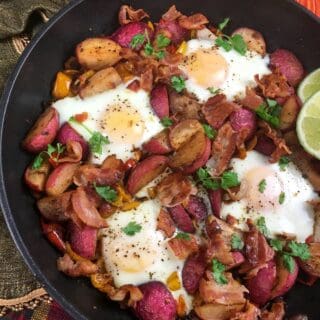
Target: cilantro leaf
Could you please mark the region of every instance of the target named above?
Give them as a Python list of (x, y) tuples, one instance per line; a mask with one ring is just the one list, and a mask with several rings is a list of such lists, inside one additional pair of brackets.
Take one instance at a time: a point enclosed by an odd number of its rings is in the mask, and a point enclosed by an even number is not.
[(283, 244), (281, 240), (277, 239), (270, 239), (270, 244), (271, 246), (274, 250), (279, 252), (283, 250)]
[(140, 46), (144, 43), (145, 39), (145, 35), (143, 34), (139, 34), (135, 35), (132, 39), (130, 43), (130, 47), (134, 49), (138, 48)]
[(32, 164), (32, 169), (34, 170), (38, 169), (42, 166), (44, 159), (44, 153), (42, 152), (38, 154), (35, 158)]
[(310, 259), (310, 253), (308, 245), (305, 243), (297, 243), (297, 242), (292, 240), (292, 241), (289, 242), (288, 246), (291, 251), (291, 255), (299, 258), (304, 261)]
[(203, 126), (205, 133), (209, 139), (214, 139), (216, 137), (217, 133), (217, 131), (209, 125), (207, 124), (203, 124)]
[(173, 120), (168, 117), (163, 117), (160, 121), (163, 126), (167, 128), (168, 127), (169, 127), (173, 124)]
[(262, 193), (263, 193), (266, 187), (266, 180), (264, 179), (262, 180), (261, 180), (258, 186), (259, 188), (259, 192)]
[(226, 18), (222, 21), (222, 22), (218, 24), (218, 29), (221, 31), (226, 27), (230, 20), (230, 18), (228, 17)]
[(173, 76), (171, 79), (171, 84), (172, 86), (178, 93), (182, 92), (185, 88), (185, 80), (180, 76)]
[(215, 42), (215, 43), (218, 47), (222, 47), (224, 50), (228, 52), (232, 50), (232, 45), (228, 39), (223, 39), (222, 37), (218, 37)]
[(219, 285), (224, 285), (228, 283), (228, 281), (224, 274), (225, 270), (225, 266), (219, 261), (217, 259), (213, 259), (212, 262), (212, 271), (214, 279)]
[(102, 153), (102, 146), (105, 145), (109, 144), (110, 142), (108, 138), (108, 137), (103, 136), (102, 134), (98, 132), (94, 132), (89, 140), (89, 145), (92, 152), (101, 155)]
[(220, 184), (218, 180), (212, 178), (211, 176), (206, 168), (202, 168), (198, 169), (196, 174), (198, 179), (206, 189), (217, 190), (220, 188)]
[(247, 51), (247, 45), (242, 36), (238, 34), (236, 34), (231, 37), (231, 42), (233, 49), (239, 53), (239, 54), (244, 55)]
[(267, 122), (273, 126), (273, 127), (278, 128), (280, 124), (280, 119), (281, 107), (275, 100), (267, 99), (267, 102), (260, 105), (256, 111), (256, 113), (259, 117)]
[(160, 60), (161, 59), (163, 59), (165, 55), (165, 51), (163, 50), (159, 50), (161, 51), (157, 51), (155, 54), (156, 58)]
[(258, 218), (255, 222), (256, 225), (259, 230), (264, 236), (268, 237), (269, 235), (269, 230), (267, 229), (266, 222), (264, 217), (259, 217), (261, 218)]
[(282, 256), (283, 265), (285, 266), (290, 273), (293, 273), (295, 264), (294, 258), (288, 254), (286, 253), (285, 252)]
[(137, 233), (141, 231), (142, 227), (142, 226), (138, 224), (134, 221), (132, 221), (128, 223), (126, 227), (122, 228), (122, 230), (125, 234), (129, 236), (133, 236)]
[(180, 239), (189, 240), (191, 239), (189, 234), (188, 233), (180, 232), (175, 236), (176, 239)]
[(50, 144), (48, 144), (46, 153), (47, 153), (50, 158), (52, 155), (56, 150), (56, 148)]
[(215, 95), (220, 93), (221, 91), (222, 90), (218, 88), (216, 89), (213, 87), (208, 87), (207, 89), (211, 94)]
[(229, 188), (238, 186), (240, 183), (238, 179), (238, 174), (232, 171), (226, 171), (222, 174), (221, 181), (221, 188), (225, 190), (229, 189)]
[(156, 38), (156, 44), (159, 49), (167, 47), (170, 43), (171, 41), (170, 39), (162, 34), (159, 34)]
[(238, 234), (234, 233), (231, 238), (231, 246), (233, 250), (242, 250), (244, 246), (244, 243), (240, 236)]
[(114, 202), (117, 198), (118, 196), (117, 191), (109, 186), (97, 186), (95, 183), (94, 185), (95, 190), (99, 195), (99, 196), (105, 200), (106, 201), (110, 202)]
[(153, 54), (154, 53), (154, 49), (152, 45), (151, 45), (149, 41), (148, 43), (146, 43), (144, 50), (145, 54), (149, 56)]
[(283, 192), (281, 192), (279, 196), (279, 200), (278, 198), (279, 204), (283, 204), (285, 200), (285, 193)]
[(282, 156), (279, 160), (278, 164), (279, 166), (281, 171), (285, 171), (286, 168), (290, 162), (290, 159), (288, 157), (284, 156)]

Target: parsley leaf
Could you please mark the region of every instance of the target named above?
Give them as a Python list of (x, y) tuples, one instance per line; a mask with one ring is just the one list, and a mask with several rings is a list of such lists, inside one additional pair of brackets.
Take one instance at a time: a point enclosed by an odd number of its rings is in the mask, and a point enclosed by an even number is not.
[(58, 161), (60, 155), (64, 152), (65, 148), (65, 146), (59, 143), (57, 143), (56, 147), (50, 144), (48, 144), (47, 149), (46, 151), (43, 151), (38, 154), (34, 160), (32, 164), (32, 169), (39, 169), (43, 163), (45, 155), (46, 155), (50, 156), (48, 157), (55, 161)]
[(212, 178), (211, 176), (206, 168), (202, 168), (198, 169), (196, 174), (198, 179), (206, 189), (217, 190), (220, 188), (220, 184), (218, 180)]
[(101, 155), (102, 153), (102, 146), (105, 145), (109, 144), (110, 142), (108, 138), (108, 137), (103, 136), (102, 134), (98, 132), (94, 132), (89, 140), (89, 145), (92, 152)]
[(288, 165), (290, 161), (290, 159), (288, 157), (284, 156), (283, 156), (280, 158), (278, 163), (281, 171), (285, 171), (285, 170)]
[(173, 120), (168, 117), (163, 117), (160, 121), (163, 126), (167, 128), (168, 127), (169, 127), (173, 124)]
[(228, 281), (224, 274), (225, 270), (225, 266), (219, 261), (217, 259), (213, 259), (212, 262), (212, 269), (214, 280), (220, 285), (224, 285), (228, 283)]
[(279, 196), (279, 200), (278, 198), (279, 204), (283, 204), (285, 200), (285, 193), (283, 192), (281, 192)]
[(308, 260), (310, 257), (310, 253), (308, 245), (305, 243), (297, 243), (297, 242), (292, 240), (292, 241), (289, 242), (288, 247), (290, 248), (292, 257), (293, 256), (298, 257), (302, 260)]
[(295, 264), (294, 258), (288, 254), (286, 253), (285, 252), (282, 256), (283, 265), (285, 266), (290, 273), (293, 273)]
[(161, 59), (163, 59), (165, 55), (165, 51), (163, 50), (161, 50), (155, 53), (156, 58), (160, 60)]
[(167, 47), (170, 43), (171, 41), (170, 39), (162, 34), (159, 34), (156, 38), (156, 42), (157, 46), (159, 49)]
[(144, 50), (145, 54), (149, 56), (153, 54), (154, 53), (154, 49), (152, 45), (148, 42), (149, 43), (146, 43)]
[(256, 113), (259, 117), (267, 122), (273, 126), (273, 127), (278, 128), (280, 124), (280, 120), (281, 106), (274, 100), (268, 99), (267, 98), (266, 103), (261, 104), (256, 111)]
[(217, 131), (209, 125), (207, 124), (203, 124), (203, 126), (205, 133), (209, 139), (214, 139), (216, 137), (217, 133)]
[(218, 88), (216, 89), (213, 87), (208, 87), (207, 89), (211, 94), (215, 95), (220, 93), (221, 91), (222, 90)]
[(226, 190), (229, 188), (238, 186), (240, 183), (238, 179), (238, 174), (232, 171), (226, 171), (222, 174), (221, 181), (221, 188), (225, 190)]
[(97, 186), (95, 183), (94, 186), (95, 190), (99, 195), (100, 197), (104, 199), (104, 200), (109, 202), (113, 202), (117, 199), (118, 195), (116, 190), (115, 190), (109, 186)]
[(277, 239), (270, 239), (270, 244), (272, 248), (276, 251), (278, 251), (278, 252), (283, 250), (283, 244), (281, 240)]
[(266, 180), (264, 179), (262, 180), (261, 180), (258, 186), (259, 188), (259, 192), (262, 193), (263, 193), (266, 187)]
[(142, 226), (138, 224), (134, 221), (132, 221), (128, 223), (126, 227), (122, 228), (122, 230), (125, 234), (129, 236), (133, 236), (137, 233), (141, 231), (142, 227)]
[(236, 34), (231, 37), (231, 42), (234, 50), (238, 52), (239, 54), (244, 55), (247, 51), (247, 45), (242, 36), (238, 34)]
[(221, 31), (226, 27), (230, 20), (230, 18), (228, 17), (226, 18), (222, 21), (222, 22), (218, 24), (218, 29)]
[(216, 45), (223, 48), (224, 50), (228, 52), (232, 50), (232, 45), (228, 39), (223, 39), (222, 37), (218, 37), (215, 42)]
[(32, 169), (35, 170), (40, 168), (43, 163), (44, 159), (44, 153), (42, 152), (38, 154), (35, 158), (32, 164)]
[(270, 236), (269, 235), (269, 230), (267, 229), (266, 222), (264, 217), (262, 217), (258, 218), (255, 222), (255, 223), (260, 232), (266, 237)]
[(231, 246), (233, 250), (242, 250), (244, 246), (244, 243), (240, 236), (238, 234), (234, 233), (231, 238)]
[(46, 153), (49, 155), (50, 158), (55, 151), (56, 151), (56, 148), (50, 144), (48, 144)]
[(171, 84), (172, 86), (178, 93), (182, 92), (185, 88), (185, 80), (180, 76), (173, 76), (171, 79)]
[(180, 239), (189, 240), (191, 239), (189, 234), (188, 233), (180, 232), (175, 236), (176, 239)]
[(134, 49), (138, 48), (138, 47), (144, 43), (145, 39), (145, 35), (143, 34), (139, 34), (135, 35), (132, 39), (130, 43), (130, 47)]

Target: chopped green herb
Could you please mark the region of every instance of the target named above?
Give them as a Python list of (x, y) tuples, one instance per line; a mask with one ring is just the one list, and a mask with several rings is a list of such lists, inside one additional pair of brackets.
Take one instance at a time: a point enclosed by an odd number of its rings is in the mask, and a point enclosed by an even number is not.
[(288, 246), (291, 251), (291, 255), (295, 257), (297, 257), (304, 261), (310, 259), (310, 253), (308, 245), (305, 243), (297, 243), (297, 242), (292, 240), (292, 241), (289, 242)]
[(215, 42), (216, 45), (223, 48), (224, 50), (228, 52), (231, 51), (233, 47), (232, 46), (231, 41), (230, 43), (229, 39), (223, 39), (222, 37), (218, 37)]
[(191, 239), (189, 234), (188, 233), (180, 232), (175, 236), (175, 238), (180, 239), (189, 240)]
[(205, 133), (209, 139), (214, 139), (216, 137), (217, 133), (217, 131), (209, 125), (207, 124), (203, 124), (203, 126)]
[(43, 163), (44, 159), (44, 153), (42, 152), (38, 154), (35, 158), (32, 164), (32, 169), (35, 170), (40, 168)]
[(102, 146), (105, 145), (109, 144), (110, 142), (108, 138), (108, 137), (103, 136), (102, 134), (98, 132), (94, 132), (89, 140), (89, 145), (92, 152), (101, 155), (102, 153)]
[(138, 224), (134, 221), (130, 221), (127, 226), (123, 228), (122, 229), (122, 230), (125, 234), (129, 236), (133, 236), (137, 233), (141, 231), (142, 227), (142, 226)]
[(279, 196), (279, 200), (278, 198), (279, 204), (283, 204), (285, 200), (285, 193), (283, 192), (281, 192)]
[(279, 160), (279, 162), (278, 163), (281, 171), (285, 171), (286, 168), (290, 162), (290, 159), (288, 157), (284, 156), (282, 156)]
[(285, 252), (282, 256), (283, 264), (287, 269), (290, 273), (293, 273), (295, 264), (294, 258), (288, 254), (286, 253)]
[(262, 180), (261, 180), (258, 186), (259, 186), (259, 192), (262, 193), (265, 191), (266, 185), (266, 180), (264, 179)]
[(212, 262), (212, 271), (214, 279), (219, 285), (226, 285), (228, 282), (227, 278), (226, 278), (224, 273), (225, 271), (225, 267), (221, 262), (216, 259), (213, 259)]
[(211, 176), (206, 168), (201, 168), (199, 169), (198, 169), (196, 174), (198, 179), (206, 189), (217, 190), (220, 188), (220, 184), (218, 180), (212, 178), (212, 176)]
[(97, 186), (95, 183), (94, 185), (95, 190), (99, 195), (99, 196), (105, 200), (106, 201), (110, 202), (114, 202), (117, 198), (118, 196), (117, 191), (109, 186)]
[(229, 188), (238, 186), (240, 183), (238, 179), (238, 174), (232, 171), (226, 171), (222, 174), (221, 181), (221, 188), (225, 190), (229, 189)]
[(218, 88), (216, 89), (213, 87), (208, 87), (207, 89), (211, 94), (215, 95), (220, 93), (221, 91), (222, 90)]
[(170, 39), (162, 34), (159, 34), (156, 38), (156, 44), (159, 49), (167, 47), (170, 43), (171, 41)]
[(144, 50), (146, 55), (151, 56), (149, 55), (153, 55), (154, 51), (154, 49), (152, 45), (148, 42), (149, 43), (146, 43)]
[(257, 219), (255, 223), (257, 227), (262, 234), (267, 237), (269, 236), (269, 230), (267, 229), (266, 222), (264, 217), (261, 217)]
[(283, 250), (283, 244), (281, 240), (277, 239), (270, 239), (270, 244), (272, 248), (276, 251), (278, 251), (278, 252)]
[(56, 148), (50, 144), (48, 144), (47, 149), (47, 151), (46, 151), (50, 158), (52, 155), (56, 150)]
[(222, 21), (222, 22), (218, 24), (218, 29), (221, 31), (226, 27), (230, 20), (230, 18), (228, 17), (226, 18)]
[(168, 127), (169, 127), (173, 124), (173, 120), (168, 117), (163, 117), (160, 121), (163, 126), (167, 128)]
[(231, 246), (233, 250), (242, 250), (244, 246), (244, 243), (240, 236), (238, 234), (234, 233), (231, 238)]
[(247, 51), (247, 45), (242, 36), (238, 34), (236, 34), (230, 37), (225, 35), (223, 36), (218, 37), (215, 42), (216, 45), (223, 48), (224, 50), (228, 52), (232, 50), (233, 49), (239, 53), (239, 54), (244, 55)]
[(130, 47), (134, 49), (138, 48), (138, 47), (144, 43), (145, 39), (145, 35), (143, 34), (139, 34), (135, 35), (132, 39), (130, 43)]
[(185, 88), (185, 80), (180, 76), (173, 76), (171, 79), (171, 84), (172, 86), (178, 93), (182, 92)]
[(52, 160), (57, 161), (62, 153), (64, 152), (65, 148), (65, 146), (59, 143), (58, 142), (56, 146), (49, 144), (48, 143), (47, 150), (45, 151), (43, 151), (37, 155), (33, 162), (32, 167), (32, 169), (39, 169), (43, 163), (45, 156), (48, 155)]
[(268, 99), (267, 98), (266, 103), (261, 104), (256, 111), (256, 113), (259, 117), (267, 122), (273, 126), (273, 127), (278, 128), (280, 124), (280, 120), (281, 106), (274, 100)]
[(163, 59), (165, 55), (165, 51), (163, 50), (159, 50), (161, 51), (157, 51), (155, 54), (156, 58), (160, 60), (161, 59)]

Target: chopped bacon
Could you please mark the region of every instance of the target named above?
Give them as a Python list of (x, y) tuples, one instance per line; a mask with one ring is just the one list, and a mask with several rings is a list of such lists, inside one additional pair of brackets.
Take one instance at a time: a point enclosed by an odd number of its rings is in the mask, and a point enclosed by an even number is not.
[(141, 78), (140, 83), (141, 89), (143, 89), (148, 92), (151, 92), (153, 84), (153, 73), (151, 67), (141, 74)]
[(199, 293), (201, 297), (205, 303), (217, 303), (226, 305), (241, 304), (245, 303), (244, 294), (249, 292), (246, 288), (237, 281), (233, 279), (232, 273), (225, 273), (228, 283), (224, 285), (219, 284), (214, 280), (212, 272), (206, 271), (204, 277), (200, 280), (199, 289)]
[(83, 187), (78, 187), (76, 191), (73, 192), (71, 200), (74, 211), (78, 217), (84, 224), (92, 227), (99, 228), (107, 227), (107, 223), (105, 221), (100, 215), (98, 211), (87, 195)]
[(57, 266), (58, 270), (63, 272), (67, 275), (71, 277), (73, 277), (88, 276), (97, 272), (98, 270), (98, 266), (90, 261), (90, 260), (85, 259), (74, 262), (68, 254), (67, 253), (62, 257), (58, 258), (57, 262)]
[(226, 96), (223, 94), (218, 94), (207, 101), (202, 108), (202, 113), (204, 114), (205, 118), (210, 125), (216, 129), (218, 129), (222, 126), (225, 121), (231, 114), (233, 112), (239, 107), (237, 104), (230, 102), (226, 100)]
[(292, 153), (288, 146), (286, 145), (286, 141), (281, 137), (279, 137), (277, 132), (276, 130), (271, 128), (269, 124), (263, 121), (259, 121), (258, 125), (266, 136), (271, 139), (276, 147), (274, 151), (272, 153), (270, 157), (270, 161), (271, 163), (275, 163), (279, 161), (279, 160), (283, 155), (287, 155)]
[(182, 13), (177, 10), (175, 5), (172, 5), (168, 10), (167, 12), (162, 15), (162, 19), (166, 21), (173, 21), (177, 19), (182, 16)]
[(289, 84), (288, 84), (286, 79), (281, 73), (276, 70), (272, 73), (267, 75), (265, 75), (260, 79), (258, 75), (255, 76), (255, 79), (264, 96), (268, 98), (283, 98), (287, 97), (292, 94), (292, 89)]
[(262, 97), (257, 94), (254, 89), (247, 87), (246, 90), (246, 94), (244, 98), (240, 100), (241, 105), (251, 110), (256, 111), (260, 105), (262, 105), (264, 101)]
[(212, 160), (213, 164), (212, 171), (213, 176), (218, 176), (223, 173), (228, 166), (234, 152), (235, 152), (237, 139), (237, 133), (232, 128), (229, 122), (226, 122), (218, 131), (217, 136), (213, 143), (212, 148), (212, 157), (210, 161)]
[(204, 15), (200, 13), (196, 13), (188, 17), (184, 16), (180, 17), (178, 21), (179, 21), (180, 26), (188, 30), (200, 30), (204, 28), (205, 26), (205, 24), (209, 23), (209, 21)]
[(162, 34), (170, 39), (171, 39), (172, 44), (177, 45), (187, 38), (189, 31), (185, 29), (175, 20), (170, 21), (168, 20), (161, 19), (158, 24), (157, 27), (157, 33), (161, 33)]
[(184, 260), (189, 256), (194, 253), (198, 251), (199, 247), (196, 238), (192, 235), (186, 235), (186, 238), (173, 238), (168, 241), (168, 244), (171, 249), (176, 257), (179, 259)]
[(142, 9), (138, 9), (136, 10), (130, 6), (126, 5), (122, 5), (120, 8), (118, 15), (118, 18), (120, 25), (124, 25), (129, 23), (131, 22), (135, 22), (140, 21), (145, 18), (149, 18), (149, 15)]
[(231, 318), (229, 319), (232, 320), (257, 320), (261, 313), (259, 309), (254, 305), (251, 303), (247, 301), (247, 303), (245, 309), (245, 310), (238, 312)]
[(125, 171), (125, 166), (124, 162), (120, 159), (116, 159), (118, 158), (114, 155), (112, 155), (105, 158), (105, 159), (101, 165), (101, 169), (115, 169), (121, 171)]
[(285, 315), (285, 311), (284, 304), (281, 300), (280, 302), (273, 303), (270, 311), (264, 310), (261, 315), (261, 320), (281, 320), (283, 319)]
[(83, 153), (83, 151), (82, 147), (80, 143), (76, 141), (68, 141), (66, 145), (66, 151), (62, 154), (64, 155), (60, 157), (57, 162), (60, 163), (70, 162), (71, 163), (76, 163), (81, 161)]
[(175, 225), (169, 213), (168, 213), (163, 209), (161, 209), (157, 219), (157, 230), (159, 230), (163, 231), (164, 235), (168, 238), (172, 237), (175, 231)]
[(157, 189), (157, 195), (162, 205), (166, 207), (173, 207), (187, 200), (191, 194), (197, 193), (189, 179), (180, 172), (170, 174), (166, 177), (158, 184)]
[(140, 84), (139, 80), (135, 79), (137, 80), (132, 81), (127, 87), (127, 89), (132, 90), (130, 91), (137, 92), (140, 88)]
[(243, 304), (225, 305), (220, 304), (216, 303), (212, 303), (208, 304), (205, 304), (200, 306), (196, 306), (194, 309), (197, 315), (203, 320), (224, 320), (229, 319), (238, 312), (242, 311), (244, 306)]

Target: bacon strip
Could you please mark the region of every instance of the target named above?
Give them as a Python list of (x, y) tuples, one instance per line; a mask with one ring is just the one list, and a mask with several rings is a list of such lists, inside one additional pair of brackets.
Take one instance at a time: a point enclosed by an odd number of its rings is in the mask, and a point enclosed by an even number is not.
[(141, 74), (141, 78), (140, 85), (141, 89), (143, 89), (148, 92), (151, 92), (153, 85), (153, 73), (151, 68), (150, 68)]
[(180, 17), (178, 21), (179, 21), (180, 26), (188, 30), (200, 30), (204, 28), (205, 26), (205, 24), (209, 23), (209, 21), (204, 15), (200, 13), (197, 13), (188, 17), (184, 16)]
[(161, 209), (157, 219), (157, 230), (159, 230), (163, 231), (164, 235), (168, 238), (172, 237), (176, 229), (173, 221), (169, 213), (168, 213), (163, 209)]
[(120, 25), (124, 25), (129, 23), (131, 22), (135, 22), (140, 21), (145, 18), (149, 18), (149, 15), (142, 9), (138, 9), (136, 10), (130, 6), (126, 5), (122, 5), (120, 8), (118, 15), (118, 18)]
[(241, 105), (251, 110), (256, 111), (260, 105), (262, 105), (264, 101), (262, 97), (257, 94), (254, 89), (247, 87), (246, 90), (246, 94), (244, 98), (240, 100)]
[(231, 318), (229, 319), (232, 320), (257, 320), (258, 318), (261, 314), (260, 310), (254, 305), (248, 301), (247, 302), (245, 309), (245, 310), (238, 312)]
[(166, 21), (173, 21), (177, 19), (182, 16), (182, 13), (177, 10), (175, 5), (172, 5), (168, 10), (167, 12), (162, 15), (162, 19)]
[(168, 244), (171, 249), (174, 253), (177, 258), (183, 260), (185, 259), (193, 253), (195, 253), (198, 251), (199, 247), (195, 237), (192, 235), (188, 235), (189, 238), (173, 238), (168, 241)]
[(59, 163), (63, 163), (67, 162), (76, 163), (81, 161), (83, 154), (83, 149), (80, 143), (76, 141), (68, 141), (66, 145), (66, 151), (63, 156), (59, 158), (57, 162)]
[(281, 300), (280, 302), (273, 303), (270, 311), (264, 310), (266, 311), (263, 311), (261, 316), (261, 320), (281, 320), (283, 319), (285, 315), (285, 311), (284, 304)]

